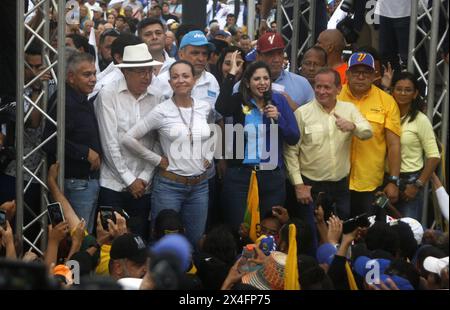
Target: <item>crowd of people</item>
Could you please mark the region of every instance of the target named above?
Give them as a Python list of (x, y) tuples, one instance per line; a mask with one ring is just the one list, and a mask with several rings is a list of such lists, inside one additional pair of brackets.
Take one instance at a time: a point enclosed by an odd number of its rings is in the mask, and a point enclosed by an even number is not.
[[(269, 18), (277, 1), (259, 1), (261, 27), (254, 42), (233, 13), (227, 13), (225, 26), (213, 18), (205, 30), (182, 22), (182, 1), (129, 1), (80, 1), (77, 22), (66, 24), (66, 82), (64, 102), (58, 102), (56, 76), (44, 67), (43, 47), (34, 39), (25, 51), (25, 94), (41, 108), (25, 103), (26, 123), (25, 153), (46, 141), (45, 145), (24, 160), (29, 172), (40, 175), (43, 160), (48, 162), (47, 197), (61, 207), (61, 219), (49, 218), (47, 246), (43, 253), (29, 244), (42, 234), (39, 221), (23, 233), (29, 242), (14, 237), (16, 162), (11, 159), (0, 172), (0, 256), (9, 259), (0, 262), (0, 288), (11, 288), (13, 284), (1, 271), (14, 261), (16, 268), (37, 268), (31, 262), (50, 270), (51, 278), (45, 277), (46, 288), (285, 290), (423, 290), (448, 289), (448, 228), (429, 229), (429, 222), (422, 222), (424, 191), (430, 181), (437, 200), (437, 209), (448, 226), (448, 195), (435, 172), (443, 154), (425, 110), (420, 84), (414, 74), (403, 69), (403, 44), (397, 52), (382, 38), (378, 47), (349, 41), (340, 29), (323, 29), (317, 33), (316, 43), (300, 55), (299, 68), (287, 70), (290, 56), (285, 52), (286, 42)], [(41, 185), (31, 173), (25, 173), (25, 222), (33, 220), (41, 211)], [(65, 105), (64, 184), (58, 185), (56, 123), (44, 118), (43, 111), (56, 120), (58, 105)], [(338, 3), (328, 7), (319, 0), (317, 29), (325, 25)], [(10, 130), (0, 131), (0, 146), (6, 149), (15, 134)], [(38, 9), (28, 22), (31, 28), (39, 24), (44, 14)], [(398, 9), (394, 2), (378, 0), (382, 10)], [(374, 280), (371, 276), (373, 264), (380, 266)], [(75, 262), (79, 267), (76, 272), (68, 267)], [(352, 49), (351, 55), (345, 58), (344, 49)], [(219, 1), (219, 10), (224, 8), (227, 1)], [(391, 22), (392, 16), (381, 19), (383, 23)], [(48, 103), (43, 101), (43, 92), (48, 94)]]

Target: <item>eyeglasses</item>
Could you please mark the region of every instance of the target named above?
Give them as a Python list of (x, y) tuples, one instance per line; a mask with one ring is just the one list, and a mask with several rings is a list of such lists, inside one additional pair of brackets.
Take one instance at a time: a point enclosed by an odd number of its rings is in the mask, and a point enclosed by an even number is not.
[(138, 68), (140, 69), (135, 68), (127, 69), (131, 72), (142, 77), (144, 77), (148, 75), (152, 75), (153, 71), (153, 67), (149, 67), (145, 68)]
[(375, 71), (369, 70), (349, 70), (349, 71), (354, 77), (358, 77), (362, 75), (364, 79), (365, 78), (370, 77), (374, 72)]

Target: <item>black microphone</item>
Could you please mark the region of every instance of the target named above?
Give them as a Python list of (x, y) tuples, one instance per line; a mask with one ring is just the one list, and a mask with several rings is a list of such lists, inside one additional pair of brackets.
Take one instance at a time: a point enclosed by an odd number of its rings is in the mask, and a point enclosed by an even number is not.
[(263, 93), (263, 99), (265, 103), (265, 107), (266, 106), (270, 104), (272, 104), (273, 106), (272, 99), (272, 91), (270, 90), (268, 90)]
[[(263, 99), (265, 103), (264, 107), (266, 107), (268, 105), (274, 105), (272, 101), (272, 91), (270, 90), (268, 90), (263, 93)], [(271, 123), (274, 124), (275, 124), (276, 121), (272, 118), (271, 119)]]

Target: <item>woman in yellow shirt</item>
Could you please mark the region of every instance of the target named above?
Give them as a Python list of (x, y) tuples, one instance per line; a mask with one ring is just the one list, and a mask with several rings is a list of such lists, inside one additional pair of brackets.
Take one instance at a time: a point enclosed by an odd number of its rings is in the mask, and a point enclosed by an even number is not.
[(411, 217), (420, 220), (421, 218), (423, 199), (423, 188), (440, 162), (440, 157), (432, 125), (430, 121), (426, 115), (420, 111), (421, 105), (417, 80), (414, 75), (408, 72), (402, 72), (395, 77), (393, 81), (393, 89), (392, 94), (398, 105), (400, 111), (402, 131), (401, 134), (401, 158), (400, 181), (399, 188), (401, 192), (401, 198), (396, 205), (397, 209), (401, 212), (404, 217)]

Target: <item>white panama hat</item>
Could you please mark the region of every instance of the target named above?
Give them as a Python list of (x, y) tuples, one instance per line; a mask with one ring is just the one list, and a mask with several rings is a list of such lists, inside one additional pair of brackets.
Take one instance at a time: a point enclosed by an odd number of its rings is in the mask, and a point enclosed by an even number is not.
[(116, 67), (121, 68), (132, 68), (141, 67), (158, 66), (164, 64), (160, 62), (155, 60), (154, 60), (148, 49), (147, 45), (144, 43), (140, 43), (142, 44), (132, 45), (126, 46), (124, 50), (123, 61), (122, 63), (116, 65)]

